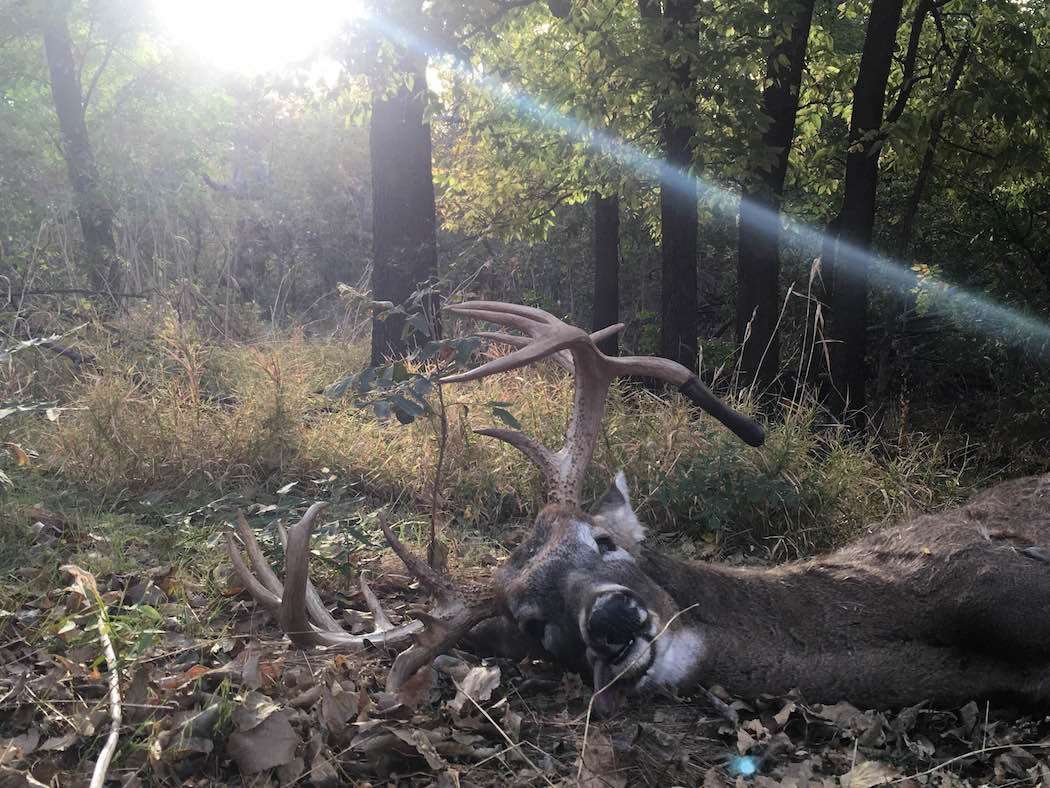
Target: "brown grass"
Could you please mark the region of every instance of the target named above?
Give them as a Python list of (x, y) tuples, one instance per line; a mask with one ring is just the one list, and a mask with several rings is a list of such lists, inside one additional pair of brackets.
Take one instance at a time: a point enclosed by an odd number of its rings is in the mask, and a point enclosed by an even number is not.
[[(395, 420), (381, 422), (348, 402), (334, 402), (314, 393), (364, 363), (364, 348), (299, 336), (232, 346), (206, 341), (172, 319), (163, 322), (146, 351), (99, 350), (110, 373), (83, 377), (62, 392), (78, 410), (65, 413), (55, 425), (39, 421), (35, 440), (47, 464), (70, 481), (120, 497), (158, 490), (176, 494), (190, 490), (223, 492), (256, 484), (278, 485), (330, 474), (382, 501), (407, 500), (426, 506), (436, 460), (436, 431), (426, 418), (404, 427)], [(656, 530), (681, 532), (686, 553), (718, 539), (726, 545), (758, 540), (775, 554), (796, 555), (840, 541), (868, 523), (946, 502), (959, 494), (959, 483), (935, 441), (913, 434), (892, 443), (850, 443), (838, 430), (820, 427), (821, 412), (807, 400), (789, 405), (760, 451), (746, 447), (707, 416), (696, 416), (676, 394), (661, 398), (644, 390), (622, 387), (614, 391), (587, 492), (596, 496), (615, 469), (625, 469), (643, 518)], [(471, 432), (492, 423), (488, 402), (506, 400), (527, 431), (553, 446), (560, 444), (572, 390), (569, 378), (554, 368), (522, 370), (445, 390), (450, 425), (442, 508), (458, 522), (490, 530), (510, 516), (534, 511), (543, 496), (539, 476), (513, 449)]]

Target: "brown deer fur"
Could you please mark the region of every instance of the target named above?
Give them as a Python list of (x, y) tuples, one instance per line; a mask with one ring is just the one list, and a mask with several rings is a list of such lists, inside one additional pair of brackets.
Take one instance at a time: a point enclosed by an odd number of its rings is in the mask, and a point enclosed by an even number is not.
[[(593, 516), (561, 503), (548, 506), (498, 577), (504, 611), (555, 659), (571, 667), (592, 669), (597, 689), (621, 678), (603, 693), (607, 712), (627, 693), (657, 691), (688, 694), (698, 686), (722, 685), (733, 695), (780, 694), (797, 687), (809, 702), (849, 701), (865, 707), (908, 705), (925, 699), (940, 704), (958, 704), (978, 697), (1040, 703), (1050, 702), (1050, 475), (1014, 480), (989, 489), (959, 508), (920, 517), (876, 532), (823, 557), (769, 568), (737, 567), (682, 561), (646, 548), (621, 475)], [(626, 644), (621, 655), (595, 639), (599, 637)], [(599, 602), (610, 615), (596, 615)]]

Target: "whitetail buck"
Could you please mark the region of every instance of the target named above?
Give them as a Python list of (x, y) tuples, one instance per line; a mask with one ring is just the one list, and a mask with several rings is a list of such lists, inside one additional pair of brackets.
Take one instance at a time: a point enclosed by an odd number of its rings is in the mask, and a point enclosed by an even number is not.
[[(589, 335), (537, 309), (492, 302), (470, 302), (450, 308), (456, 313), (519, 329), (526, 335), (484, 334), (518, 350), (444, 382), (468, 381), (550, 357), (576, 374), (574, 404), (565, 446), (556, 453), (517, 431), (482, 430), (517, 447), (544, 471), (551, 499), (529, 534), (494, 578), (491, 596), (470, 607), (460, 603), (449, 621), (430, 619), (418, 644), (397, 658), (389, 683), (392, 688), (469, 632), (476, 646), (510, 627), (525, 634), (557, 662), (593, 675), (599, 711), (611, 712), (628, 693), (685, 693), (717, 683), (734, 695), (783, 694), (797, 687), (809, 702), (849, 701), (866, 707), (895, 706), (926, 700), (949, 705), (980, 697), (1039, 703), (1050, 702), (1050, 476), (1014, 480), (990, 489), (962, 507), (886, 528), (827, 556), (770, 568), (743, 568), (681, 561), (648, 549), (621, 473), (591, 515), (579, 508), (583, 477), (594, 451), (609, 385), (617, 375), (646, 375), (672, 382), (752, 445), (762, 443), (761, 428), (717, 401), (684, 367), (660, 358), (606, 358), (593, 343), (622, 325)], [(277, 579), (255, 564), (267, 587), (244, 580), (259, 601), (279, 611), (282, 624), (301, 646), (350, 637), (317, 633), (333, 624), (307, 583), (305, 535), (296, 555), (290, 542), (286, 585), (299, 587), (282, 602)], [(445, 598), (455, 592), (387, 533), (388, 539), (416, 576)], [(413, 632), (386, 630), (385, 641), (406, 640)], [(308, 627), (305, 609), (317, 625)]]

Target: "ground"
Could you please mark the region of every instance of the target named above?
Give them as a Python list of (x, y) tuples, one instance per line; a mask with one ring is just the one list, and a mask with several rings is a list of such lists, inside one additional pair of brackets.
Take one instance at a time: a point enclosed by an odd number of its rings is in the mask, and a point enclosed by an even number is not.
[[(800, 697), (733, 699), (713, 687), (706, 697), (645, 700), (610, 721), (588, 717), (589, 688), (576, 677), (539, 662), (514, 664), (458, 653), (437, 660), (434, 670), (394, 697), (383, 690), (393, 654), (375, 650), (349, 654), (295, 651), (271, 619), (232, 579), (222, 543), (227, 521), (237, 507), (246, 508), (267, 550), (280, 559), (271, 526), (275, 519), (292, 520), (311, 499), (333, 493), (320, 481), (269, 494), (257, 491), (210, 500), (201, 491), (119, 504), (89, 499), (49, 473), (16, 472), (3, 505), (0, 563), (0, 786), (87, 784), (110, 729), (109, 669), (99, 634), (100, 606), (117, 656), (123, 718), (108, 780), (113, 785), (585, 785), (875, 785), (886, 781), (912, 785), (1050, 785), (1050, 717), (971, 703), (960, 709), (859, 710), (849, 705), (811, 706)], [(355, 578), (364, 572), (394, 623), (427, 606), (426, 596), (380, 544), (368, 499), (337, 496), (316, 539), (313, 569), (323, 598), (353, 626), (366, 630), (372, 625)], [(482, 579), (502, 553), (496, 542), (461, 535), (453, 540), (452, 574), (465, 582)], [(67, 566), (76, 565), (97, 582), (98, 594), (75, 582)], [(401, 530), (412, 539), (412, 521)]]

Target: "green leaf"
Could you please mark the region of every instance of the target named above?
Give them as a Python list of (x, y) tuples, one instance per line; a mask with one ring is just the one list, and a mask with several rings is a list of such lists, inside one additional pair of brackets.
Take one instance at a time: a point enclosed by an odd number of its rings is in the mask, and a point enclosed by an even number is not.
[(502, 407), (492, 407), (492, 415), (497, 418), (505, 424), (515, 429), (521, 429), (521, 425), (515, 417), (509, 411)]

